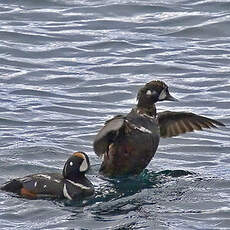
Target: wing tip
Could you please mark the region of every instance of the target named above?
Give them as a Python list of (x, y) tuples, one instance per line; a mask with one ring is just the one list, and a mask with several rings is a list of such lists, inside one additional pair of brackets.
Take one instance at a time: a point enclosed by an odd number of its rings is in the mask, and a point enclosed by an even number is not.
[(209, 119), (209, 123), (210, 127), (208, 128), (218, 128), (219, 125), (219, 127), (223, 127), (227, 126), (223, 123), (217, 120)]
[(222, 127), (226, 127), (227, 126), (223, 123), (219, 121), (217, 121), (217, 125)]

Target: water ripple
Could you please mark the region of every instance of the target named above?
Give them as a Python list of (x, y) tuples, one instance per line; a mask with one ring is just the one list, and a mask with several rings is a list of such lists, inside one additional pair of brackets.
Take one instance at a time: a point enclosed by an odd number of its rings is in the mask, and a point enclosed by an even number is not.
[[(91, 1), (65, 0), (30, 1), (2, 0), (0, 4), (0, 18), (1, 22), (0, 37), (0, 87), (0, 134), (0, 152), (1, 184), (14, 177), (40, 172), (61, 172), (64, 162), (76, 150), (88, 152), (92, 167), (87, 176), (95, 184), (96, 195), (88, 200), (80, 202), (61, 200), (26, 200), (7, 193), (0, 192), (0, 225), (2, 229), (52, 229), (73, 229), (77, 227), (84, 229), (205, 229), (227, 229), (229, 225), (229, 150), (230, 95), (229, 64), (229, 1), (195, 0), (175, 0), (167, 3), (157, 0), (153, 2), (125, 0)], [(139, 177), (107, 179), (98, 174), (101, 161), (93, 152), (92, 142), (95, 135), (106, 120), (117, 114), (125, 114), (135, 105), (137, 92), (142, 85), (153, 79), (166, 81), (173, 96), (178, 98), (179, 102), (166, 102), (157, 104), (159, 111), (165, 110), (188, 111), (220, 120), (227, 125), (223, 128), (186, 134), (176, 138), (162, 139), (156, 155), (144, 172)]]

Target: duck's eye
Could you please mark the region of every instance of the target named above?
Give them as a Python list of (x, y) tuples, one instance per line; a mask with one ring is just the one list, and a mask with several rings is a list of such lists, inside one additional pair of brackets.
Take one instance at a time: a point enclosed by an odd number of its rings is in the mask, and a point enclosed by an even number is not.
[(150, 95), (148, 96), (152, 95), (152, 91), (151, 90), (147, 90), (146, 93), (146, 95)]
[(73, 162), (72, 161), (68, 164), (71, 166), (73, 166)]

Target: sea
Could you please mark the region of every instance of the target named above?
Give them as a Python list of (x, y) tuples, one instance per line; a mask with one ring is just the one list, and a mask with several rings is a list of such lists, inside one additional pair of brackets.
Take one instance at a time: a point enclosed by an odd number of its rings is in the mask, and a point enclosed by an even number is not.
[[(66, 159), (75, 151), (83, 151), (89, 155), (91, 166), (87, 176), (95, 188), (95, 195), (87, 199), (76, 201), (52, 199), (29, 200), (7, 192), (0, 191), (0, 229), (34, 230), (42, 229), (73, 230), (100, 229), (123, 230), (127, 229), (168, 230), (209, 230), (230, 229), (230, 44), (230, 0), (224, 0), (90, 0), (0, 0), (0, 7), (0, 185), (11, 179), (37, 173), (54, 172), (61, 173)], [(93, 151), (93, 140), (105, 121), (119, 114), (125, 115), (135, 106), (137, 93), (144, 84), (153, 80), (161, 80), (167, 84), (170, 92), (178, 101), (157, 103), (157, 111), (185, 111), (212, 118), (224, 123), (225, 127), (184, 134), (176, 137), (161, 139), (156, 155), (140, 175), (128, 177), (114, 178), (105, 177), (99, 174), (101, 160)]]

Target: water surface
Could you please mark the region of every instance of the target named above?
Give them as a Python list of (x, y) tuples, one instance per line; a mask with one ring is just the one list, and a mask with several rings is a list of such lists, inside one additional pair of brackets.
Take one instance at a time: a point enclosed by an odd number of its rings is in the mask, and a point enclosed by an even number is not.
[[(64, 200), (26, 200), (7, 193), (0, 193), (0, 229), (228, 229), (230, 225), (230, 156), (229, 124), (230, 120), (230, 34), (229, 25), (230, 1), (199, 0), (145, 1), (117, 0), (104, 1), (50, 0), (43, 1), (27, 0), (2, 0), (0, 5), (0, 169), (0, 185), (11, 178), (39, 172), (56, 172), (61, 171), (65, 161), (74, 151), (84, 151), (89, 155), (92, 166), (88, 176), (95, 186), (96, 192), (95, 197), (81, 202), (72, 202)], [(155, 157), (144, 172), (137, 177), (114, 179), (108, 179), (97, 174), (101, 162), (94, 153), (92, 146), (93, 138), (106, 120), (117, 114), (126, 114), (135, 104), (136, 92), (143, 84), (154, 79), (166, 81), (173, 95), (178, 98), (180, 102), (163, 102), (158, 104), (158, 110), (188, 111), (220, 120), (226, 124), (225, 128), (192, 133), (169, 139), (162, 139)]]

